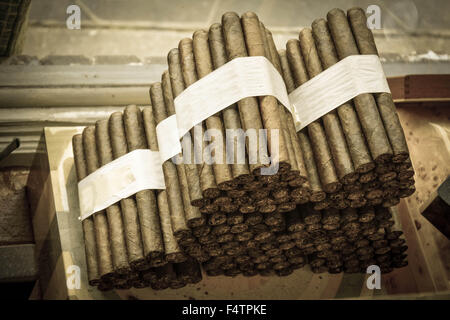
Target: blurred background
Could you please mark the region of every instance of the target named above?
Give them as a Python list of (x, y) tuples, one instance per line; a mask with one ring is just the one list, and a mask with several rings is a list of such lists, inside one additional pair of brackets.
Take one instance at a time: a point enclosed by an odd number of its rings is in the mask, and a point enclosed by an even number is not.
[[(432, 52), (445, 60), (449, 59), (450, 47), (450, 20), (448, 16), (450, 9), (450, 0), (398, 0), (394, 1), (360, 0), (248, 0), (133, 0), (127, 1), (113, 0), (32, 0), (27, 30), (22, 53), (41, 59), (49, 55), (83, 55), (90, 59), (105, 55), (133, 55), (143, 63), (164, 61), (165, 55), (181, 38), (192, 35), (193, 31), (200, 28), (208, 28), (213, 22), (220, 22), (222, 14), (227, 11), (234, 11), (240, 14), (253, 10), (274, 34), (277, 46), (281, 48), (285, 45), (287, 39), (296, 38), (301, 28), (310, 26), (313, 20), (320, 17), (326, 17), (326, 12), (335, 7), (347, 9), (356, 5), (365, 9), (371, 5), (378, 5), (381, 10), (381, 30), (374, 30), (379, 50), (386, 58), (416, 60), (429, 53), (428, 58), (438, 58)], [(81, 30), (69, 30), (66, 26), (66, 8), (72, 4), (77, 4), (81, 9)]]

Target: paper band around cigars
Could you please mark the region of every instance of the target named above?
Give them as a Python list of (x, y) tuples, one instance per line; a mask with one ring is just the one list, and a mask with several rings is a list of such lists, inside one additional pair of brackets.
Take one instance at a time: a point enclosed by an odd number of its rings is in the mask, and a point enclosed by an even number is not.
[(355, 55), (345, 58), (302, 85), (288, 95), (284, 82), (282, 77), (269, 60), (261, 56), (236, 58), (196, 82), (187, 88), (174, 100), (176, 113), (159, 123), (156, 128), (159, 152), (147, 150), (136, 150), (125, 155), (104, 166), (79, 182), (80, 211), (82, 220), (122, 199), (146, 189), (166, 189), (161, 164), (182, 152), (180, 139), (197, 124), (244, 98), (259, 96), (273, 96), (293, 114), (297, 131), (360, 94), (385, 92), (391, 93), (378, 55)]
[(150, 149), (138, 149), (126, 154), (103, 166), (89, 175), (78, 183), (78, 187), (80, 210), (80, 215), (79, 219), (83, 220), (92, 215), (93, 213), (98, 212), (123, 199), (133, 195), (140, 191), (148, 189), (165, 189), (165, 184), (159, 152), (148, 150)]

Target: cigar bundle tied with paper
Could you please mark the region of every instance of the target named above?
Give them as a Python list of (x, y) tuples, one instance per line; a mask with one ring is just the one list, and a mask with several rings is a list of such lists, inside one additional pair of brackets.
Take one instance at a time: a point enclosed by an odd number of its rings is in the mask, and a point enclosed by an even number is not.
[(363, 272), (371, 264), (381, 264), (382, 273), (406, 265), (404, 241), (389, 208), (414, 192), (414, 174), (402, 129), (380, 65), (372, 33), (366, 26), (364, 10), (354, 8), (345, 13), (338, 9), (330, 10), (326, 19), (316, 19), (309, 28), (300, 31), (299, 40), (289, 40), (285, 50), (277, 50), (271, 33), (254, 13), (224, 13), (221, 21), (182, 40), (167, 55), (168, 69), (161, 75), (161, 81), (151, 84), (149, 92), (151, 107), (130, 106), (73, 137), (74, 158), (77, 170), (89, 282), (102, 290), (150, 286), (154, 289), (179, 288), (201, 280), (200, 263), (207, 275), (286, 276), (309, 263), (313, 272)]

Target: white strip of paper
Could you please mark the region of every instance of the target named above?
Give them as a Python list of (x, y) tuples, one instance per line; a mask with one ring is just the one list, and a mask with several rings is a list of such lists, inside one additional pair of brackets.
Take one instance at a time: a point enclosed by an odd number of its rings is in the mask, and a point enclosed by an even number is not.
[(159, 151), (161, 159), (161, 163), (163, 163), (167, 160), (173, 157), (173, 156), (182, 152), (182, 150), (180, 142), (180, 138), (177, 125), (177, 119), (175, 114), (160, 122), (156, 127), (156, 131), (158, 143)]
[(283, 78), (268, 59), (261, 56), (255, 57), (243, 57), (234, 59), (191, 85), (187, 88), (174, 100), (177, 118), (179, 135), (181, 137), (197, 124), (218, 112), (246, 97), (264, 96), (271, 95), (277, 98), (285, 107), (290, 108), (289, 100)]
[(354, 55), (345, 58), (305, 83), (289, 94), (290, 103), (296, 114), (296, 127), (297, 131), (348, 101), (361, 94), (366, 93), (375, 93), (384, 92), (391, 93), (379, 58), (375, 55)]
[(137, 149), (101, 167), (97, 170), (89, 175), (78, 183), (79, 200), (80, 208), (80, 220), (83, 220), (95, 213), (106, 208), (122, 199), (129, 197), (140, 191), (150, 189), (165, 189), (164, 179), (161, 160), (159, 153), (148, 149)]

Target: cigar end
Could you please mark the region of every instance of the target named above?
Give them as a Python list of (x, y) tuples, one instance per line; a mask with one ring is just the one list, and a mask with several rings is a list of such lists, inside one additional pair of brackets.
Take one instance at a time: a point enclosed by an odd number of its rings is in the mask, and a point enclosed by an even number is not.
[(353, 15), (361, 14), (365, 16), (365, 11), (360, 7), (353, 7), (347, 10), (347, 14), (348, 16)]
[(243, 14), (242, 14), (241, 18), (246, 19), (258, 18), (257, 14), (255, 12), (249, 11), (247, 12), (246, 12)]
[(196, 30), (193, 34), (193, 38), (202, 37), (206, 37), (207, 39), (208, 35), (208, 31), (204, 29), (199, 29), (201, 30)]
[(172, 59), (178, 59), (179, 52), (178, 48), (172, 48), (168, 53), (168, 55), (167, 55), (169, 62)]
[(345, 13), (342, 9), (336, 8), (335, 8), (331, 10), (327, 13), (327, 18), (329, 21), (331, 17), (332, 18), (338, 16), (344, 16), (344, 18), (346, 14)]

